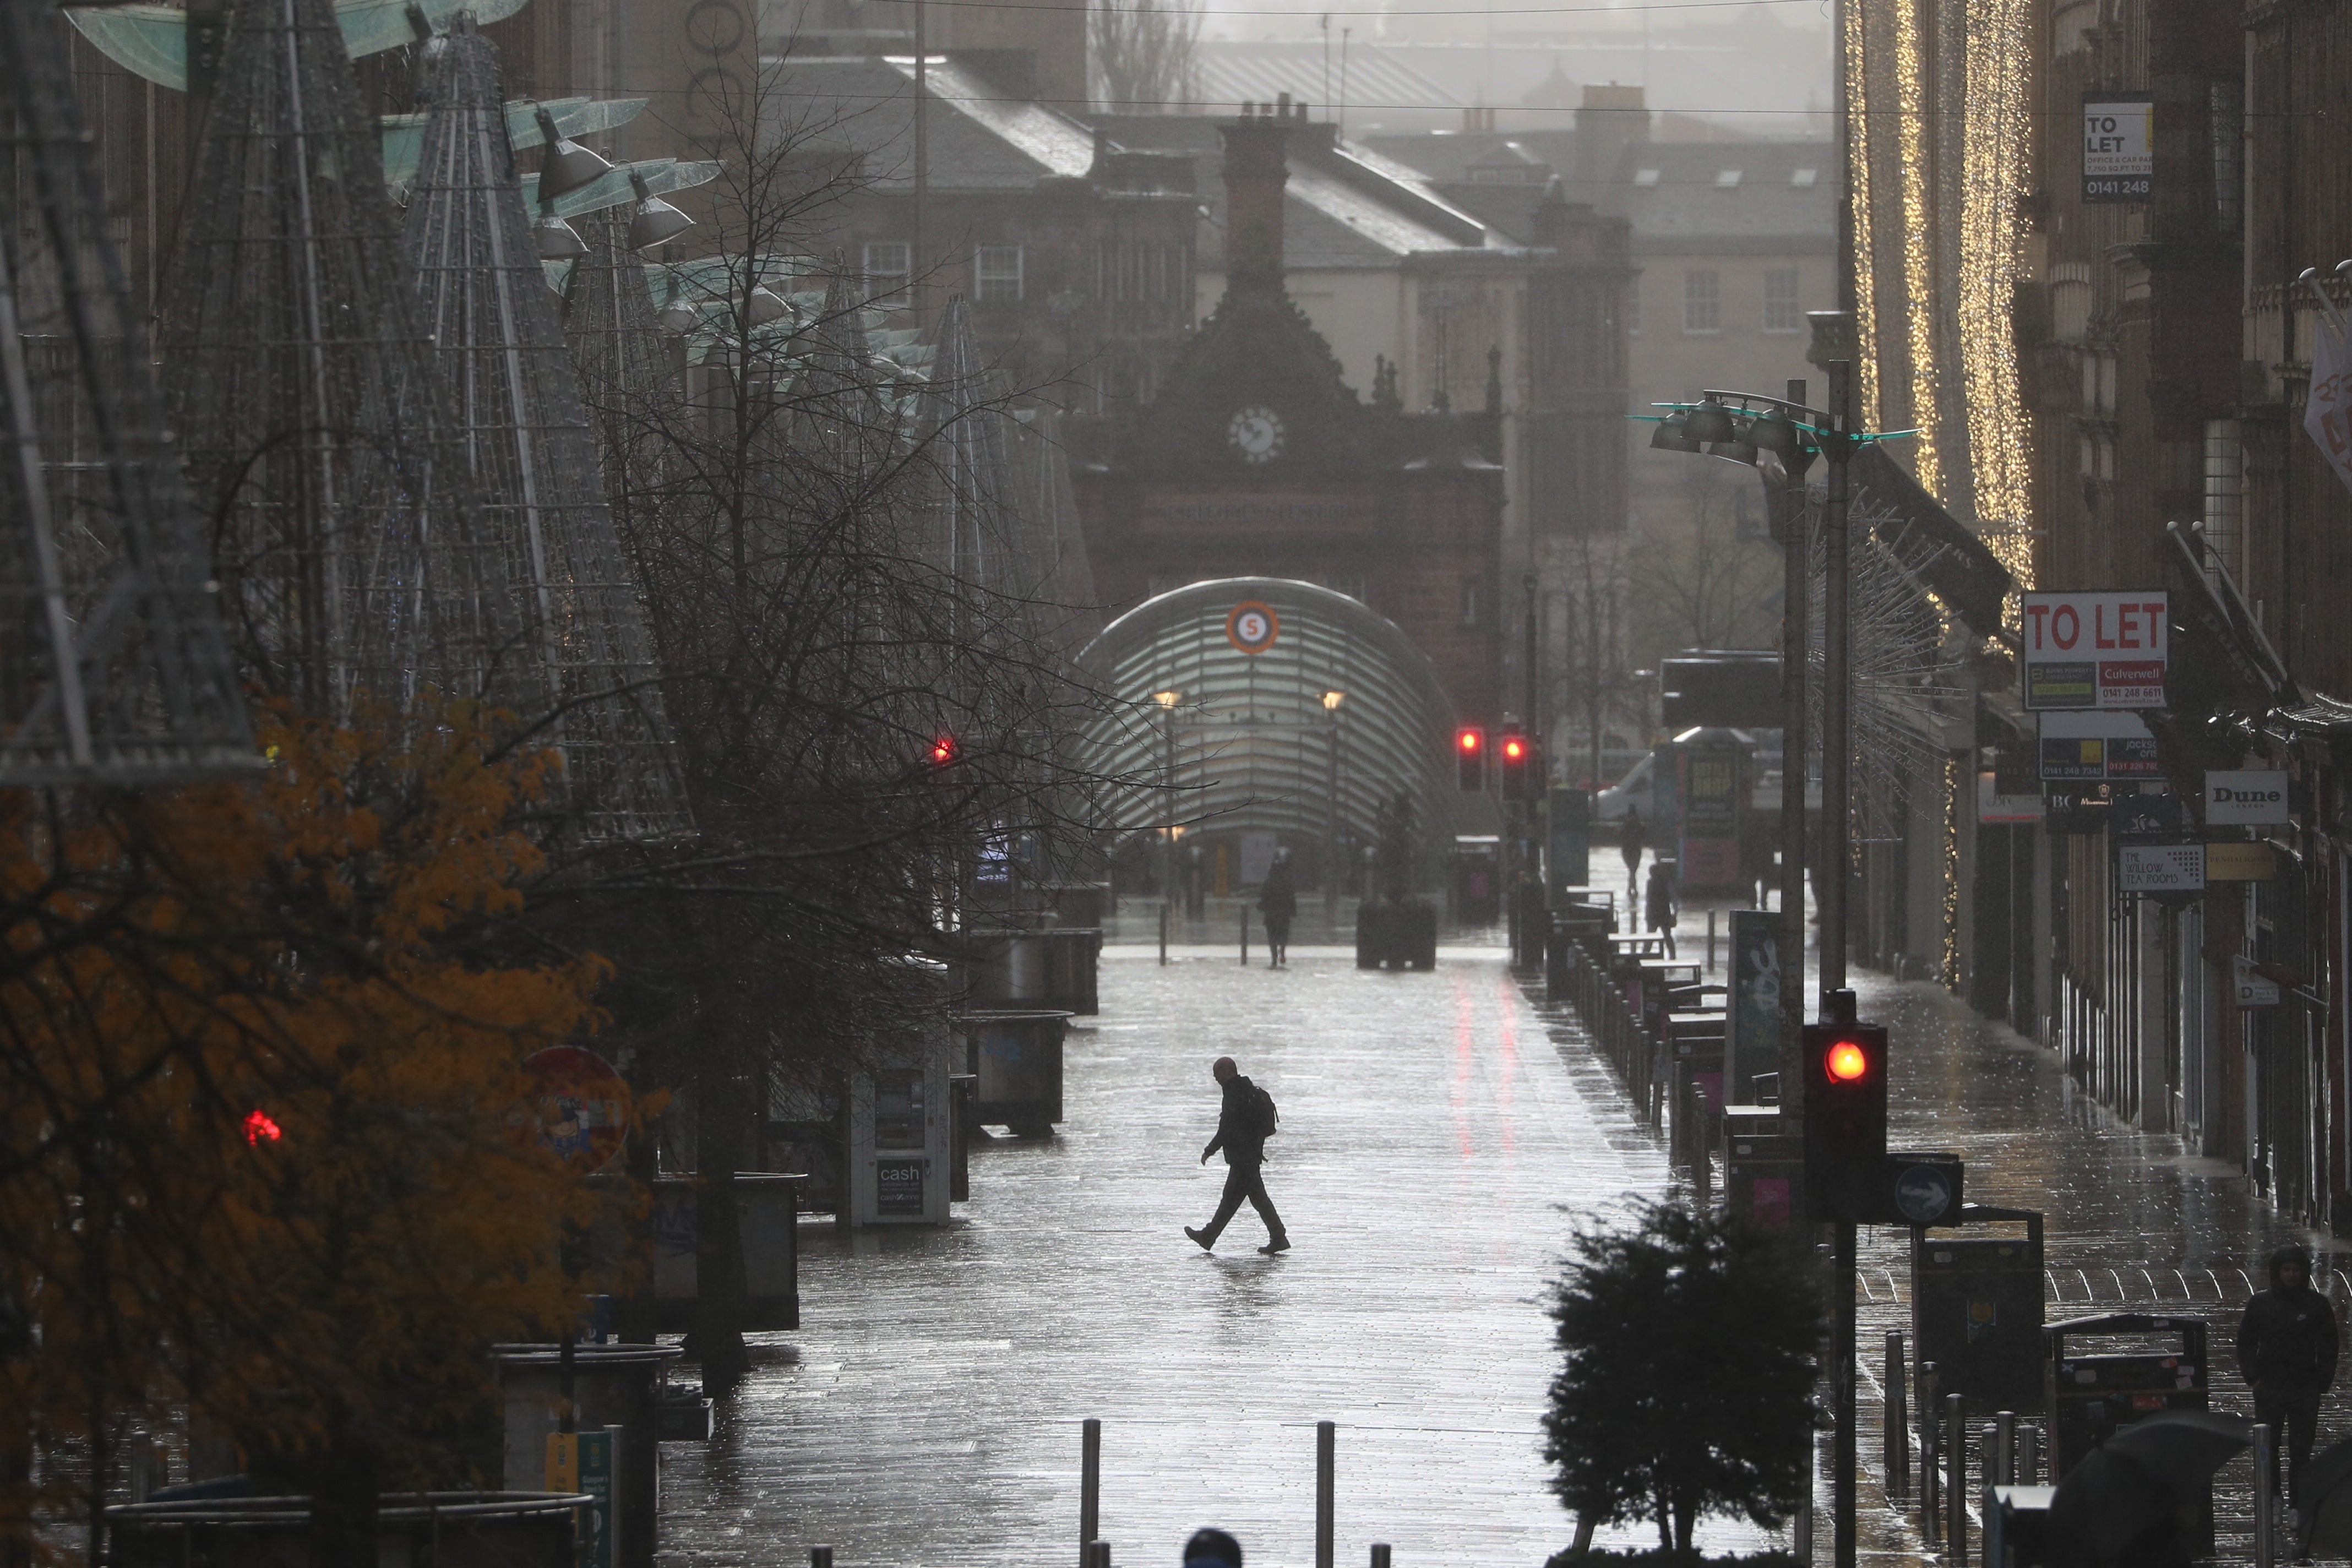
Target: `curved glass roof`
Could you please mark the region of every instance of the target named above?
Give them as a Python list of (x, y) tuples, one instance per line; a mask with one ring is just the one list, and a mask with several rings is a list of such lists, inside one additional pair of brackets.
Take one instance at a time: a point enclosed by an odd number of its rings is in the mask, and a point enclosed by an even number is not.
[[(1309, 838), (1339, 832), (1366, 841), (1376, 836), (1379, 805), (1402, 790), (1414, 795), (1423, 829), (1433, 838), (1494, 829), (1493, 808), (1483, 797), (1463, 797), (1451, 773), (1453, 709), (1428, 660), (1393, 624), (1347, 595), (1306, 582), (1249, 576), (1196, 583), (1148, 600), (1106, 627), (1080, 657), (1117, 703), (1086, 735), (1090, 768), (1100, 777), (1142, 781), (1110, 791), (1109, 823), (1120, 837), (1181, 825), (1189, 830), (1255, 829)], [(1277, 624), (1272, 645), (1255, 656), (1237, 647), (1226, 629), (1236, 606), (1254, 602), (1272, 609)]]

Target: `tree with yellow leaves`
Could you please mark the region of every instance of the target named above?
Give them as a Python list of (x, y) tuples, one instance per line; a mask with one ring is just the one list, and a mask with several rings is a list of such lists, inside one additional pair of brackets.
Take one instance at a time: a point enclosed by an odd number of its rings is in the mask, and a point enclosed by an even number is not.
[[(258, 1478), (314, 1497), (314, 1561), (362, 1561), (379, 1492), (446, 1482), (459, 1475), (456, 1436), (489, 1415), (486, 1344), (541, 1334), (575, 1317), (580, 1282), (564, 1272), (561, 1237), (604, 1202), (541, 1142), (526, 1115), (525, 1058), (592, 1029), (603, 961), (531, 948), (519, 920), (541, 854), (517, 825), (549, 785), (551, 756), (509, 748), (503, 717), (461, 703), (337, 726), (269, 709), (260, 730), (270, 764), (259, 779), (211, 782), (145, 795), (0, 795), (0, 1549), (39, 1520), (89, 1519), (92, 1556), (119, 1424), (173, 1409), (235, 1438)], [(89, 1478), (66, 1493), (35, 1484), (72, 1471)]]

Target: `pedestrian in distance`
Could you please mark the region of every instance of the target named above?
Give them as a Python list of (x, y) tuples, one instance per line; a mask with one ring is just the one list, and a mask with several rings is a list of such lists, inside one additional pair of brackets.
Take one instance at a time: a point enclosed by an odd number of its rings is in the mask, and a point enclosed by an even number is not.
[(1679, 912), (1671, 861), (1661, 859), (1652, 863), (1643, 897), (1643, 925), (1645, 931), (1663, 935), (1667, 959), (1675, 958), (1675, 932)]
[(1287, 848), (1279, 848), (1262, 885), (1259, 900), (1269, 950), (1270, 967), (1286, 966), (1289, 931), (1297, 909), (1297, 891)]
[(2270, 1288), (2252, 1295), (2243, 1311), (2236, 1345), (2241, 1373), (2253, 1393), (2256, 1422), (2270, 1425), (2273, 1434), (2273, 1465), (2284, 1453), (2288, 1462), (2289, 1487), (2273, 1494), (2290, 1500), (2311, 1456), (2319, 1405), (2333, 1380), (2338, 1354), (2338, 1335), (2331, 1303), (2310, 1286), (2311, 1257), (2301, 1246), (2290, 1245), (2277, 1249), (2269, 1259)]
[(1270, 1256), (1289, 1249), (1286, 1229), (1262, 1182), (1265, 1140), (1277, 1131), (1278, 1118), (1272, 1098), (1240, 1073), (1233, 1058), (1222, 1057), (1213, 1064), (1213, 1076), (1221, 1087), (1223, 1098), (1217, 1132), (1201, 1152), (1202, 1164), (1222, 1149), (1229, 1170), (1218, 1209), (1205, 1228), (1185, 1227), (1185, 1234), (1205, 1250), (1211, 1250), (1246, 1197), (1269, 1232), (1267, 1243), (1257, 1250)]
[(1185, 1568), (1243, 1568), (1243, 1552), (1239, 1544), (1230, 1533), (1212, 1527), (1205, 1527), (1195, 1531), (1185, 1544), (1182, 1561)]
[(1620, 832), (1620, 849), (1627, 872), (1629, 899), (1636, 893), (1638, 870), (1645, 847), (1644, 829), (1637, 810), (1629, 805)]

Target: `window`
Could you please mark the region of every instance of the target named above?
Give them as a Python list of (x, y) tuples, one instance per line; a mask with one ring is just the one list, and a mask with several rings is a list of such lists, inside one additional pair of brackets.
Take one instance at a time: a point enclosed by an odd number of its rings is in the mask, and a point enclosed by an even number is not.
[(1790, 181), (1791, 187), (1803, 189), (1815, 187), (1819, 173), (1814, 167), (1799, 167), (1792, 170)]
[(2244, 184), (2244, 141), (2245, 121), (2242, 82), (2236, 79), (2216, 79), (2209, 81), (2209, 128), (2214, 190), (2213, 219), (2221, 233), (2235, 236), (2241, 228)]
[(1715, 183), (1718, 188), (1735, 188), (1740, 184), (1743, 177), (1743, 171), (1739, 169), (1726, 169), (1718, 172)]
[(866, 285), (875, 304), (906, 304), (911, 267), (909, 243), (901, 241), (868, 241), (863, 247), (863, 268)]
[(1801, 331), (1806, 323), (1799, 301), (1799, 273), (1797, 268), (1767, 268), (1763, 275), (1763, 331), (1774, 333), (1792, 333)]
[(1685, 333), (1716, 333), (1721, 330), (1719, 274), (1715, 269), (1687, 271), (1685, 275)]
[(1015, 246), (981, 246), (976, 250), (974, 272), (974, 295), (978, 300), (1019, 300), (1024, 297), (1023, 247)]
[(1465, 629), (1476, 628), (1480, 624), (1480, 584), (1477, 579), (1466, 579), (1462, 584), (1460, 596), (1460, 626)]
[(2204, 426), (2204, 489), (2203, 529), (2223, 568), (2235, 575), (2242, 575), (2244, 465), (2241, 423), (2233, 419), (2206, 420)]
[(1654, 168), (1641, 168), (1635, 172), (1633, 184), (1640, 187), (1654, 187), (1659, 184), (1661, 170)]
[(2080, 342), (2088, 332), (2093, 300), (2089, 264), (2071, 261), (2055, 263), (2052, 268), (2051, 293), (2052, 337), (2058, 342)]

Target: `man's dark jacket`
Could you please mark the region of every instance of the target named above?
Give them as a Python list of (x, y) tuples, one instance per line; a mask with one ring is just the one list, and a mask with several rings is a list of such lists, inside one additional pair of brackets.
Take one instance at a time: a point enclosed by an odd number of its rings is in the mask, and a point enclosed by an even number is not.
[[(2280, 1248), (2270, 1259), (2271, 1288), (2252, 1296), (2246, 1306), (2236, 1343), (2241, 1373), (2251, 1386), (2268, 1391), (2324, 1391), (2332, 1384), (2338, 1353), (2338, 1337), (2331, 1302), (2310, 1287), (2310, 1259), (2299, 1246)], [(2290, 1260), (2303, 1264), (2305, 1284), (2290, 1289), (2280, 1282), (2278, 1274)]]
[(1251, 1079), (1238, 1073), (1223, 1086), (1223, 1099), (1217, 1131), (1204, 1152), (1213, 1154), (1223, 1149), (1228, 1165), (1251, 1165), (1263, 1163), (1266, 1131), (1257, 1125), (1258, 1114), (1253, 1099)]

